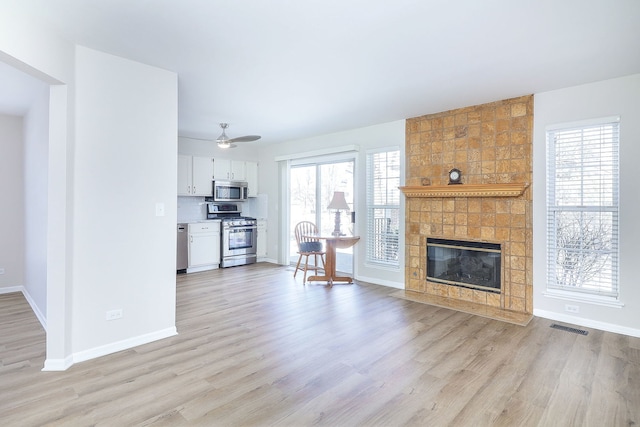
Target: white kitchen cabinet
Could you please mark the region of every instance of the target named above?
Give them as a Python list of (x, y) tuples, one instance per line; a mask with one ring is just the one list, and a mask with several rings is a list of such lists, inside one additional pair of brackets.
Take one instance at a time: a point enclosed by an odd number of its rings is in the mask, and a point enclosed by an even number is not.
[(229, 180), (231, 172), (231, 166), (230, 161), (225, 159), (215, 158), (214, 161), (214, 180)]
[(212, 182), (214, 174), (213, 165), (214, 165), (212, 157), (203, 157), (184, 155), (178, 155), (178, 195), (189, 196), (212, 196)]
[(248, 184), (248, 197), (257, 197), (259, 188), (258, 173), (258, 164), (259, 163), (255, 162), (245, 161), (246, 180)]
[(217, 158), (214, 161), (214, 179), (223, 180), (246, 181), (246, 176), (245, 161), (223, 159)]
[(220, 261), (220, 221), (209, 221), (200, 223), (192, 223), (188, 224), (188, 237), (189, 241), (188, 248), (188, 269), (207, 267), (211, 269), (218, 268)]
[(231, 163), (231, 179), (233, 180), (242, 181), (246, 181), (246, 172), (245, 163), (244, 161), (240, 161), (232, 160)]
[(194, 156), (192, 159), (193, 171), (193, 194), (200, 196), (212, 196), (213, 189), (212, 185), (213, 179), (213, 158), (209, 157), (198, 157)]
[(178, 155), (178, 167), (177, 194), (180, 195), (187, 196), (191, 195), (192, 181), (192, 156)]
[(257, 220), (257, 242), (256, 253), (258, 260), (266, 258), (267, 254), (267, 220)]

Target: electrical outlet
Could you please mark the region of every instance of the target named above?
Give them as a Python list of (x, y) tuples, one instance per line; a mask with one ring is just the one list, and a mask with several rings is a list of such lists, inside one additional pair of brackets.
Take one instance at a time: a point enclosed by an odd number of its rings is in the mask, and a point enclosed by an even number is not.
[(565, 311), (571, 313), (579, 313), (579, 306), (575, 305), (566, 304), (565, 307)]
[(110, 310), (106, 312), (106, 321), (115, 320), (123, 317), (123, 313), (122, 309), (116, 309), (114, 310)]
[(4, 268), (0, 268), (0, 275), (5, 274), (5, 270)]

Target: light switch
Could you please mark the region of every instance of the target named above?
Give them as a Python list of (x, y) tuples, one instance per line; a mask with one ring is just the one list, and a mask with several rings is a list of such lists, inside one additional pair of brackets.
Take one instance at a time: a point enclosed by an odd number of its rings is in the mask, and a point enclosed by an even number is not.
[(157, 202), (155, 206), (156, 215), (157, 217), (161, 217), (165, 215), (165, 204), (160, 202)]

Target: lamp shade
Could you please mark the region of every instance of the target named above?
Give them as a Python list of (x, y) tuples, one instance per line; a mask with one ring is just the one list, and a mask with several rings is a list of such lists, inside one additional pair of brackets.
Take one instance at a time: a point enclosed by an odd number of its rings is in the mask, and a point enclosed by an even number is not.
[(349, 210), (349, 206), (345, 198), (344, 192), (336, 192), (338, 191), (334, 192), (333, 197), (329, 205), (328, 204), (328, 209), (345, 210)]

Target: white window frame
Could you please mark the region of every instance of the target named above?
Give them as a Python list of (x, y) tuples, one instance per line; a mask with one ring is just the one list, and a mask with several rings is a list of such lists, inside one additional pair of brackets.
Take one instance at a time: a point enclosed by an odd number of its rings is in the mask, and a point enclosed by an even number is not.
[[(402, 154), (398, 146), (394, 146), (371, 150), (366, 151), (366, 211), (367, 225), (366, 229), (367, 235), (366, 242), (365, 261), (367, 265), (396, 270), (400, 270), (400, 261), (402, 258), (399, 245), (401, 238), (402, 224), (400, 200), (400, 191), (397, 187), (401, 184), (401, 170)], [(395, 198), (396, 203), (388, 203), (393, 200), (387, 199), (385, 204), (374, 204), (374, 186), (373, 163), (375, 155), (383, 153), (393, 153), (397, 153), (398, 159), (398, 176), (390, 177), (387, 170), (381, 179), (387, 180), (397, 178), (397, 186), (394, 185), (396, 193)], [(393, 211), (398, 218), (398, 229), (394, 239), (392, 234), (385, 232), (380, 232), (374, 213), (375, 210), (380, 210)], [(373, 255), (379, 252), (381, 247), (384, 252), (388, 252), (385, 260)], [(389, 257), (394, 253), (397, 255)]]
[[(551, 126), (546, 128), (547, 202), (547, 291), (545, 295), (594, 303), (618, 305), (620, 296), (619, 281), (619, 192), (620, 186), (619, 173), (620, 117), (607, 117), (599, 119)], [(601, 215), (610, 216), (610, 221), (597, 222), (601, 224), (609, 224), (611, 241), (606, 244), (606, 249), (594, 247), (584, 248), (584, 237), (579, 237), (581, 247), (571, 246), (556, 247), (558, 242), (558, 222), (565, 213), (581, 219)], [(567, 285), (558, 282), (558, 271), (566, 271), (559, 265), (563, 260), (567, 261), (566, 255), (570, 252), (608, 256), (606, 266), (600, 267), (596, 278), (587, 282), (586, 279), (573, 281), (578, 285)], [(559, 201), (556, 191), (562, 191), (562, 183), (557, 179), (563, 171), (570, 173), (579, 169), (579, 177), (580, 189), (571, 194), (576, 197), (580, 197), (580, 202)], [(568, 144), (579, 140), (580, 156), (575, 156), (576, 168), (558, 167), (558, 148), (556, 142), (557, 137), (562, 139), (563, 148), (568, 154)], [(593, 194), (583, 190), (586, 185), (594, 183), (593, 176), (605, 177), (605, 181), (601, 180), (596, 183), (602, 195), (601, 187), (606, 185), (611, 187), (609, 196), (594, 203)], [(600, 146), (610, 150), (609, 155), (604, 157), (605, 162), (601, 162), (602, 157), (590, 155), (582, 151), (585, 146), (585, 141), (592, 142), (598, 140)], [(585, 139), (585, 130), (611, 127), (611, 133), (608, 137), (593, 138), (588, 135)], [(609, 174), (590, 174), (584, 168), (594, 167), (596, 157), (598, 161), (598, 169), (608, 168)], [(573, 183), (565, 186), (564, 190), (566, 195)], [(592, 230), (580, 224), (578, 230)], [(586, 234), (577, 233), (578, 237)]]

